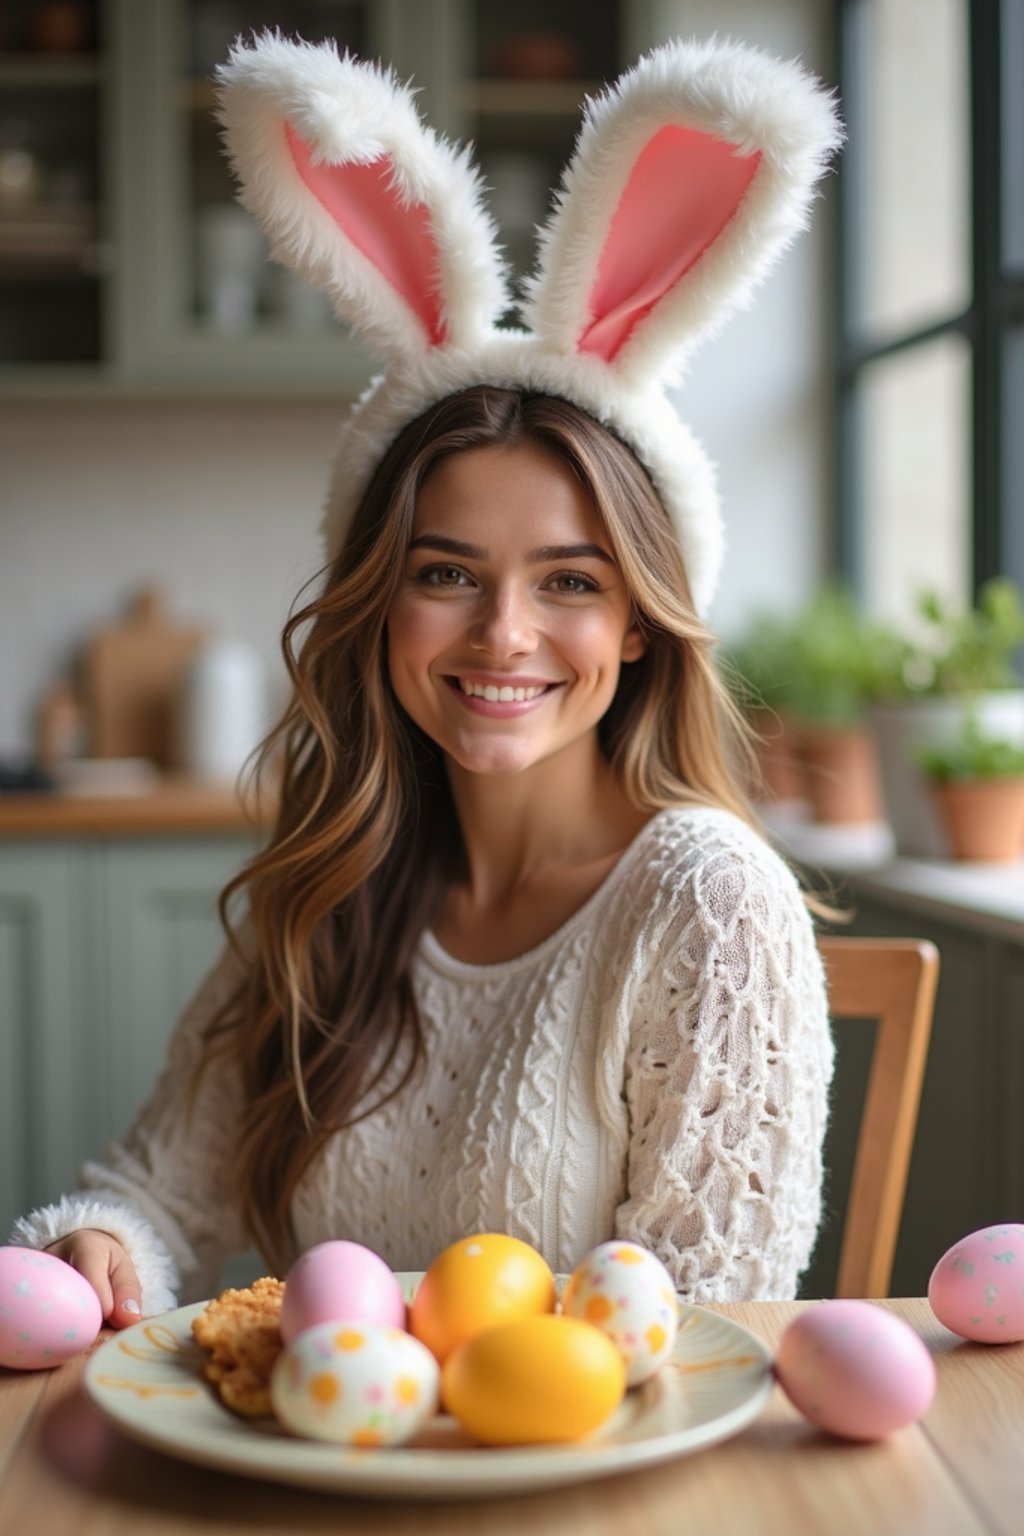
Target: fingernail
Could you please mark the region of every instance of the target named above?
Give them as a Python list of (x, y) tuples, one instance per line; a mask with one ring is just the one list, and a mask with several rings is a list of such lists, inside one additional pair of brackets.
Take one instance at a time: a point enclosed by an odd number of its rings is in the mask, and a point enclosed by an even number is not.
[(120, 1304), (123, 1311), (133, 1314), (140, 1314), (140, 1303), (133, 1298), (127, 1298)]

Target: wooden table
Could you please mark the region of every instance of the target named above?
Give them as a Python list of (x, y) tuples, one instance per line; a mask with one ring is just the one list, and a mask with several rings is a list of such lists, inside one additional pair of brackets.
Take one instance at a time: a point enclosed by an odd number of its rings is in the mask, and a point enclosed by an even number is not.
[[(765, 1412), (735, 1439), (660, 1467), (538, 1494), (469, 1503), (403, 1504), (350, 1499), (248, 1480), (179, 1463), (127, 1440), (100, 1415), (80, 1388), (80, 1360), (51, 1373), (0, 1373), (0, 1531), (6, 1536), (235, 1536), (253, 1532), (405, 1536), (525, 1536), (603, 1536), (794, 1536), (982, 1536), (1020, 1536), (1024, 1514), (1024, 1344), (989, 1347), (963, 1343), (937, 1324), (923, 1299), (884, 1303), (918, 1330), (936, 1359), (939, 1389), (925, 1420), (878, 1445), (856, 1445), (827, 1438), (798, 1417), (777, 1387)], [(746, 1326), (774, 1348), (786, 1324), (808, 1303), (762, 1303), (716, 1308)]]

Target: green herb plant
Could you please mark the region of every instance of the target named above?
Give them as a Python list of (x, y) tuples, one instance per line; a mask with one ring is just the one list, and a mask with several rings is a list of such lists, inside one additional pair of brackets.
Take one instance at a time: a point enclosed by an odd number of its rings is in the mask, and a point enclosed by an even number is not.
[(983, 732), (976, 718), (970, 714), (958, 738), (945, 745), (934, 745), (919, 755), (919, 766), (928, 776), (941, 782), (981, 779), (1024, 777), (1024, 744)]

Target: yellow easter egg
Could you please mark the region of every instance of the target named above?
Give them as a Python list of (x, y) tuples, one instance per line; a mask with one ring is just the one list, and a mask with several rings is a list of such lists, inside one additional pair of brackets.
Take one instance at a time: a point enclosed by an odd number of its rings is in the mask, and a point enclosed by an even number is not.
[(425, 1273), (410, 1307), (409, 1330), (442, 1364), (455, 1348), (482, 1330), (529, 1315), (553, 1312), (557, 1300), (553, 1273), (539, 1253), (524, 1241), (500, 1234), (477, 1234), (454, 1243), (437, 1256)]
[(586, 1322), (557, 1315), (535, 1315), (489, 1328), (464, 1343), (449, 1356), (442, 1373), (442, 1396), (447, 1409), (470, 1435), (484, 1444), (499, 1445), (566, 1442), (581, 1439), (604, 1423), (623, 1399), (627, 1372), (620, 1352), (603, 1332)]

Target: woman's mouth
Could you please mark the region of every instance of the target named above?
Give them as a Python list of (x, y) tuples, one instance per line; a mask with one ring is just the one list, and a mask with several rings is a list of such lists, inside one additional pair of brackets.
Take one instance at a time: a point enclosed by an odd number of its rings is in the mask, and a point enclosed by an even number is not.
[(461, 701), (472, 709), (489, 714), (502, 713), (515, 713), (536, 702), (561, 685), (556, 683), (547, 683), (534, 680), (501, 682), (462, 678), (450, 675), (445, 677), (446, 683)]

